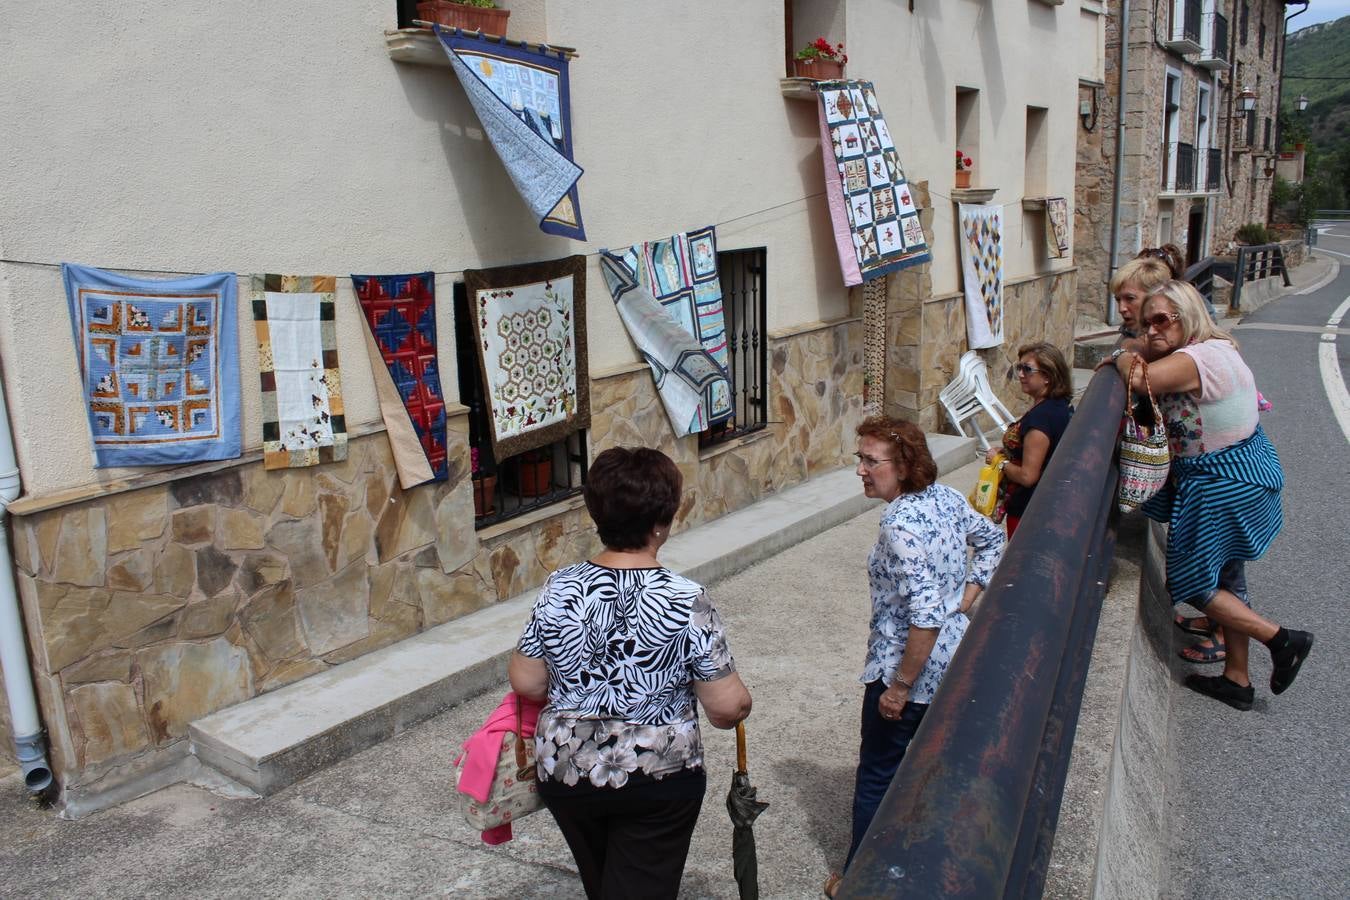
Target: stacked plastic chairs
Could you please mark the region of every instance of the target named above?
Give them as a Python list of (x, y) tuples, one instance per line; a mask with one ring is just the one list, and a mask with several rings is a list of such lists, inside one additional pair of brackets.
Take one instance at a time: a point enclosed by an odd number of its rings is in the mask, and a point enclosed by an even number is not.
[(1012, 415), (996, 396), (990, 383), (986, 365), (975, 350), (971, 350), (962, 355), (959, 361), (955, 378), (940, 392), (939, 399), (948, 418), (959, 435), (968, 436), (961, 423), (970, 420), (977, 439), (986, 451), (990, 446), (977, 417), (983, 412), (999, 430), (1005, 429), (1014, 419)]

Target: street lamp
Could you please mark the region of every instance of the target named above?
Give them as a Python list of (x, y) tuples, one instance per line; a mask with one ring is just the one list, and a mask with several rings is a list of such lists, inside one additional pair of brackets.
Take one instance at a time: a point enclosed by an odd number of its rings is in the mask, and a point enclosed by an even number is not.
[(1308, 108), (1309, 101), (1305, 94), (1300, 94), (1296, 100), (1296, 108), (1298, 112), (1304, 112)]
[(1255, 109), (1257, 97), (1256, 93), (1249, 87), (1244, 87), (1241, 92), (1237, 95), (1237, 105), (1239, 114), (1245, 116), (1251, 113)]

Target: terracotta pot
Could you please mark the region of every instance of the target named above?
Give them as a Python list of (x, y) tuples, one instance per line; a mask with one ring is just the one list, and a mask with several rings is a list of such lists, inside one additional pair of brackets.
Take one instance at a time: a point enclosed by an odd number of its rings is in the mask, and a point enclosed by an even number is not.
[(818, 58), (809, 59), (794, 59), (794, 71), (797, 77), (803, 77), (818, 80), (836, 80), (844, 78), (844, 64), (839, 61)]
[(473, 490), (475, 513), (475, 517), (481, 517), (495, 512), (494, 504), (496, 477), (489, 475), (473, 477)]
[(523, 497), (533, 497), (548, 493), (552, 490), (551, 477), (551, 460), (546, 458), (538, 460), (525, 460), (520, 463), (518, 492)]
[(474, 7), (447, 0), (421, 0), (417, 5), (418, 16), (422, 20), (471, 32), (476, 31), (492, 35), (505, 36), (510, 11), (503, 9)]
[(1294, 143), (1293, 148), (1295, 152), (1301, 152), (1305, 150), (1305, 143), (1299, 142), (1298, 143)]
[(969, 169), (955, 170), (955, 187), (959, 189), (969, 188), (971, 185), (971, 173)]

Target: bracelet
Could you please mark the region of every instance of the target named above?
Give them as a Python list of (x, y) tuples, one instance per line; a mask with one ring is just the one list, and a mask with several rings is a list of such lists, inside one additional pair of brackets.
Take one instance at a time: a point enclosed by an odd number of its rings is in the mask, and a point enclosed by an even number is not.
[(910, 682), (906, 681), (901, 677), (897, 674), (891, 686), (894, 687), (898, 685), (903, 687), (908, 691), (912, 691), (914, 685)]
[(1124, 348), (1118, 348), (1113, 350), (1110, 357), (1113, 363), (1117, 361), (1121, 355), (1127, 352), (1131, 352)]
[(1009, 464), (1009, 460), (1005, 458), (1000, 460), (997, 466), (997, 469), (1000, 473), (1004, 471), (1005, 467)]

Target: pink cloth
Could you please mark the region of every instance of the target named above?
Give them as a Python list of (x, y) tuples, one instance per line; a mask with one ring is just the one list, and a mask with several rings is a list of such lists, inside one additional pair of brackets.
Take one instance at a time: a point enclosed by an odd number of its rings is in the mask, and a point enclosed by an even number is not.
[(838, 163), (831, 149), (832, 138), (823, 103), (818, 108), (827, 203), (830, 211), (836, 246), (845, 285), (850, 286), (861, 284), (863, 280), (858, 262), (858, 254), (853, 242), (853, 234), (848, 214)]
[[(502, 734), (515, 730), (517, 702), (521, 704), (521, 733), (525, 740), (532, 740), (543, 703), (522, 697), (509, 691), (501, 703), (487, 718), (484, 723), (462, 746), (463, 753), (454, 761), (456, 765), (464, 760), (457, 790), (480, 802), (486, 802), (491, 789), (502, 746)], [(512, 830), (509, 822), (492, 829), (481, 832), (482, 841), (493, 845), (512, 840)]]

